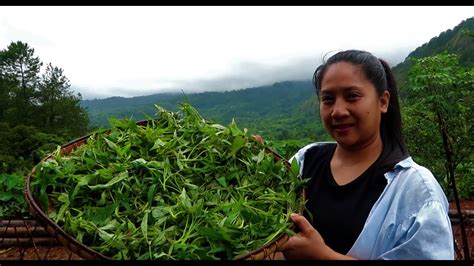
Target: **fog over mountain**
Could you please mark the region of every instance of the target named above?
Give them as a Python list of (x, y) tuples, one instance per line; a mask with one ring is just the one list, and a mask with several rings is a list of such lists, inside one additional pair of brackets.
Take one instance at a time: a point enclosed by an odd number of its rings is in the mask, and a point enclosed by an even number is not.
[[(233, 68), (231, 72), (221, 76), (213, 77), (206, 79), (172, 80), (165, 80), (171, 85), (166, 88), (149, 88), (131, 89), (123, 87), (119, 87), (107, 89), (90, 90), (86, 88), (76, 88), (76, 91), (83, 91), (82, 98), (85, 99), (104, 98), (114, 96), (130, 97), (148, 95), (165, 92), (182, 93), (194, 93), (208, 91), (222, 91), (242, 89), (267, 85), (277, 82), (292, 80), (306, 80), (311, 79), (315, 68), (320, 64), (324, 54), (319, 57), (313, 58), (308, 57), (275, 66), (256, 62), (243, 62), (239, 63)], [(387, 61), (392, 67), (404, 60), (410, 51), (400, 49), (392, 52), (377, 55)]]
[(43, 71), (48, 62), (63, 69), (75, 93), (81, 93), (84, 99), (102, 98), (114, 96), (128, 97), (173, 91), (189, 93), (207, 91), (233, 90), (266, 85), (285, 80), (311, 79), (313, 72), (326, 54), (341, 50), (356, 49), (367, 50), (388, 61), (393, 65), (403, 61), (408, 54), (442, 32), (451, 29), (474, 14), (474, 6), (3, 6), (0, 10), (0, 43), (3, 50), (9, 43), (19, 41), (29, 44), (44, 64)]

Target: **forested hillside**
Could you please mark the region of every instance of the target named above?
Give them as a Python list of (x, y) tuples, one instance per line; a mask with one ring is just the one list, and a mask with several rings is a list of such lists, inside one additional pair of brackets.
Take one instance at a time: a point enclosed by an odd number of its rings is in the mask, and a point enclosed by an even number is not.
[(129, 98), (113, 97), (101, 100), (83, 100), (81, 105), (87, 109), (93, 126), (98, 127), (109, 127), (108, 118), (113, 117), (122, 118), (131, 117), (137, 120), (144, 119), (146, 114), (153, 116), (156, 110), (153, 104), (157, 104), (167, 109), (175, 111), (179, 103), (187, 100), (200, 111), (205, 118), (226, 125), (234, 119), (240, 127), (247, 127), (249, 131), (271, 139), (282, 140), (308, 138), (314, 139), (323, 138), (324, 132), (319, 123), (319, 117), (317, 113), (316, 98), (311, 82), (307, 81), (291, 81), (276, 83), (272, 85), (224, 92), (210, 92), (187, 94), (178, 93), (174, 94), (159, 94)]
[(467, 67), (474, 67), (474, 47), (472, 44), (472, 32), (474, 32), (474, 17), (472, 17), (463, 21), (452, 29), (449, 29), (441, 33), (437, 37), (433, 37), (430, 41), (417, 48), (409, 54), (405, 60), (399, 64), (392, 68), (400, 89), (403, 92), (408, 83), (408, 71), (413, 66), (413, 62), (412, 58), (421, 58), (435, 55), (446, 51), (458, 55), (460, 65)]

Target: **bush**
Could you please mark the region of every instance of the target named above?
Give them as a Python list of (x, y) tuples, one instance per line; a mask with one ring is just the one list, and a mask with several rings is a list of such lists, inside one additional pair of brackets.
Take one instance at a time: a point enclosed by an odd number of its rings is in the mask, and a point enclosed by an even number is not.
[(31, 216), (26, 202), (23, 195), (24, 178), (21, 174), (17, 173), (15, 174), (0, 174), (0, 191), (3, 191), (0, 194), (0, 219), (25, 218), (30, 218)]

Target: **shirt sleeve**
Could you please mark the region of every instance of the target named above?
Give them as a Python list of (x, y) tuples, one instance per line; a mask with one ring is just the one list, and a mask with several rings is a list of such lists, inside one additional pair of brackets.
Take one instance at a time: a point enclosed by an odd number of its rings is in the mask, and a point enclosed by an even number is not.
[(425, 203), (418, 213), (414, 214), (397, 227), (396, 234), (398, 239), (394, 247), (381, 255), (378, 259), (403, 260), (454, 260), (454, 242), (451, 224), (447, 213), (441, 202), (433, 200)]

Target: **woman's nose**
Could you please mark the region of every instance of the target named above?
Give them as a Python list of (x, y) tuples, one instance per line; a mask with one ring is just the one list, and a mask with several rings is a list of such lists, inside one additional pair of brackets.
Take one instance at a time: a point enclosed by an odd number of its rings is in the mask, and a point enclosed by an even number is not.
[(331, 117), (335, 119), (337, 119), (343, 117), (350, 115), (349, 114), (346, 103), (342, 100), (336, 100), (333, 106), (332, 112), (331, 113)]

